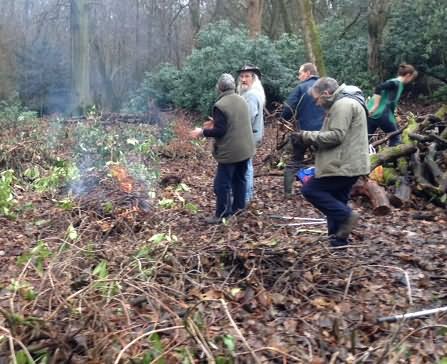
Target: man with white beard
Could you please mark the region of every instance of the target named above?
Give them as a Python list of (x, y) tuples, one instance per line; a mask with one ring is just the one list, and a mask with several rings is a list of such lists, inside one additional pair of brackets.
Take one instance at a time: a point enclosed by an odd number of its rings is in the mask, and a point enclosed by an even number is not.
[[(261, 78), (261, 72), (259, 68), (251, 64), (247, 64), (237, 71), (238, 75), (237, 86), (237, 93), (241, 95), (247, 102), (249, 109), (249, 113), (255, 145), (260, 147), (264, 133), (264, 122), (263, 111), (266, 100), (264, 89), (260, 80)], [(249, 161), (246, 176), (247, 185), (246, 200), (247, 205), (253, 197), (254, 191), (254, 178), (253, 157)]]

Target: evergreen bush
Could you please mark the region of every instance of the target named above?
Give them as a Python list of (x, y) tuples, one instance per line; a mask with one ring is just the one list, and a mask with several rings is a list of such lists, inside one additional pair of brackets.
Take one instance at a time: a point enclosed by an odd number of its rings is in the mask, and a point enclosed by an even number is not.
[(134, 110), (136, 105), (143, 106), (148, 97), (155, 97), (158, 103), (171, 103), (175, 106), (199, 112), (203, 115), (208, 115), (217, 96), (215, 87), (218, 77), (223, 73), (230, 73), (237, 77), (236, 71), (245, 63), (252, 63), (258, 66), (263, 74), (262, 81), (269, 100), (282, 100), (296, 81), (296, 65), (291, 69), (289, 65), (293, 64), (293, 60), (284, 58), (280, 51), (288, 44), (296, 48), (289, 51), (288, 55), (301, 54), (295, 49), (303, 45), (295, 38), (281, 39), (276, 43), (264, 36), (260, 36), (256, 39), (250, 39), (246, 30), (232, 27), (228, 22), (223, 21), (208, 26), (198, 34), (197, 47), (185, 61), (180, 71), (169, 65), (162, 67), (158, 73), (149, 73), (139, 89), (131, 99), (129, 104)]

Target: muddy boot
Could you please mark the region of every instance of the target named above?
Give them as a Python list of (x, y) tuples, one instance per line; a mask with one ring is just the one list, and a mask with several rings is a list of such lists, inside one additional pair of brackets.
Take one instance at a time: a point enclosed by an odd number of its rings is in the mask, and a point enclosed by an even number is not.
[(296, 179), (294, 171), (285, 169), (284, 172), (284, 181), (283, 179), (284, 187), (284, 194), (285, 198), (289, 199), (293, 197), (293, 185)]
[(336, 234), (336, 238), (339, 239), (344, 240), (342, 239), (347, 239), (354, 227), (357, 223), (360, 217), (360, 215), (354, 211), (352, 211), (350, 215), (346, 220), (340, 227)]

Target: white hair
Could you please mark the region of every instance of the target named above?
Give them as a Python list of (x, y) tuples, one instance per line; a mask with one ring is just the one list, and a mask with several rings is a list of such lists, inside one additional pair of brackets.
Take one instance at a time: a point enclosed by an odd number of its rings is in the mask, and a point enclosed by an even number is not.
[(219, 78), (216, 86), (219, 91), (224, 92), (228, 90), (234, 90), (235, 88), (235, 81), (232, 75), (227, 73), (223, 73)]
[[(255, 92), (260, 98), (263, 106), (265, 105), (266, 101), (266, 97), (264, 89), (262, 84), (258, 76), (253, 72), (251, 72), (253, 76), (253, 82), (249, 90)], [(236, 89), (236, 92), (240, 95), (244, 94), (243, 93), (249, 91), (247, 90), (243, 90), (241, 86), (240, 78), (238, 77)]]

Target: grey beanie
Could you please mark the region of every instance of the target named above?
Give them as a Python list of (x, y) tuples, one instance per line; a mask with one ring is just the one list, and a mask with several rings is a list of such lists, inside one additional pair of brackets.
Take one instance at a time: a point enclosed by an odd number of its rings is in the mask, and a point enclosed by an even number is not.
[(234, 77), (230, 74), (227, 73), (223, 73), (219, 78), (216, 86), (219, 91), (224, 92), (228, 90), (234, 90), (236, 86), (235, 85), (235, 81)]

